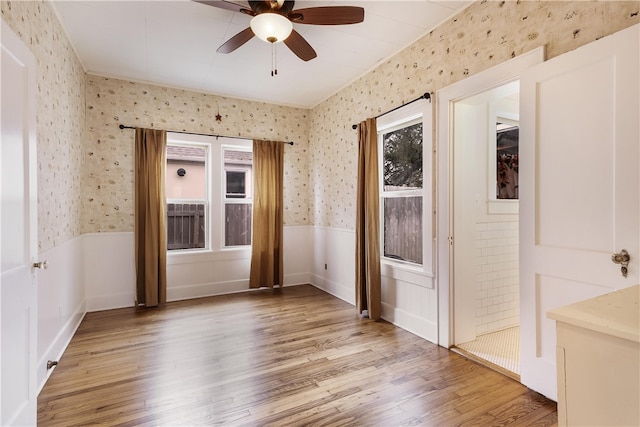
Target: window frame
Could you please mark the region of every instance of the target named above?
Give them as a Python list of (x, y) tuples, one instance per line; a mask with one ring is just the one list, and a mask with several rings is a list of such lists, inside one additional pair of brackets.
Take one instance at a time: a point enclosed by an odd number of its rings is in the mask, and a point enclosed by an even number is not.
[[(205, 199), (194, 199), (182, 198), (178, 199), (166, 197), (165, 203), (167, 207), (172, 203), (177, 204), (194, 203), (196, 204), (204, 202), (205, 210), (204, 220), (205, 222), (204, 248), (167, 249), (167, 254), (172, 253), (186, 253), (208, 251), (210, 247), (210, 233), (207, 231), (210, 229), (211, 203), (211, 192), (210, 188), (211, 176), (211, 152), (210, 145), (202, 142), (196, 141), (191, 142), (187, 141), (170, 139), (168, 132), (167, 135), (167, 147), (171, 146), (178, 147), (188, 147), (201, 148), (205, 150), (204, 172), (205, 182)], [(165, 161), (165, 184), (167, 174), (171, 172), (168, 169), (168, 158)], [(168, 228), (164, 231), (168, 233)], [(168, 243), (168, 234), (167, 236), (167, 245)]]
[[(250, 199), (226, 199), (226, 172), (224, 168), (224, 150), (229, 149), (237, 151), (253, 151), (253, 141), (249, 139), (221, 137), (174, 132), (167, 132), (167, 146), (195, 146), (208, 148), (205, 162), (206, 194), (209, 203), (205, 205), (206, 222), (205, 227), (205, 248), (167, 250), (167, 256), (176, 261), (184, 257), (189, 257), (194, 263), (200, 260), (221, 259), (228, 259), (243, 258), (250, 254), (251, 245), (235, 246), (225, 246), (225, 205), (227, 200), (235, 200), (244, 203)], [(167, 204), (172, 200), (176, 199), (167, 199)], [(251, 204), (254, 198), (250, 198)]]
[[(382, 275), (433, 289), (435, 251), (433, 249), (435, 238), (433, 231), (434, 216), (433, 169), (432, 123), (431, 104), (430, 100), (421, 99), (377, 118), (379, 189), (380, 247), (382, 248), (380, 258)], [(423, 138), (422, 167), (423, 178), (422, 189), (408, 190), (384, 191), (384, 167), (383, 134), (415, 124), (421, 121), (422, 125)], [(409, 197), (422, 196), (422, 264), (391, 258), (384, 256), (384, 199), (390, 197)]]
[[(253, 153), (253, 140), (241, 140), (248, 142), (247, 144), (238, 142), (231, 144), (226, 143), (221, 145), (220, 151), (221, 171), (220, 181), (221, 185), (220, 196), (220, 212), (221, 218), (220, 223), (221, 227), (220, 234), (220, 246), (221, 250), (231, 250), (243, 248), (251, 248), (251, 245), (231, 245), (227, 246), (225, 242), (226, 238), (225, 219), (225, 210), (227, 204), (250, 204), (252, 207), (252, 211), (251, 215), (253, 215), (253, 202), (254, 198), (253, 185), (251, 185), (250, 197), (246, 196), (247, 181), (245, 181), (245, 198), (238, 198), (228, 197), (226, 192), (227, 186), (227, 169), (225, 169), (225, 163), (224, 154), (225, 150), (234, 151), (249, 152)], [(250, 167), (253, 172), (253, 159)], [(245, 170), (245, 180), (247, 175)], [(251, 178), (253, 177), (253, 173), (251, 173)]]
[(497, 161), (497, 133), (494, 123), (501, 122), (520, 127), (519, 118), (519, 114), (508, 109), (496, 107), (496, 102), (492, 102), (489, 106), (488, 147), (488, 151), (487, 156), (488, 160), (487, 171), (487, 215), (519, 214), (519, 199), (499, 199), (496, 194), (496, 190), (497, 178), (496, 180), (497, 169), (496, 165)]

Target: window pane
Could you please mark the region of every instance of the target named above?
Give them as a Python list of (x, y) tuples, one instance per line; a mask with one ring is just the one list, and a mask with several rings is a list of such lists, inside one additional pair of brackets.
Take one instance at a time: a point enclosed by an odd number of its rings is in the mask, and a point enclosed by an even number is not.
[(421, 189), (423, 184), (422, 157), (422, 123), (409, 126), (383, 134), (383, 168), (384, 191), (391, 191), (415, 189)]
[(246, 198), (246, 172), (240, 171), (226, 171), (226, 198)]
[(166, 153), (167, 157), (165, 182), (167, 203), (167, 250), (201, 249), (206, 247), (207, 213), (208, 209), (207, 192), (207, 169), (206, 165), (207, 153), (207, 148), (202, 146), (172, 145), (167, 145)]
[(496, 195), (497, 199), (518, 199), (519, 192), (518, 189), (518, 162), (519, 140), (519, 126), (497, 122), (496, 127), (497, 132), (496, 137), (497, 163), (496, 167), (497, 173), (497, 178)]
[(205, 204), (173, 203), (168, 203), (167, 208), (167, 250), (205, 248)]
[(166, 197), (169, 199), (198, 199), (202, 200), (206, 199), (206, 170), (205, 166), (206, 154), (206, 150), (204, 147), (184, 146), (177, 146), (167, 145), (167, 152), (166, 183)]
[(242, 203), (229, 203), (225, 205), (225, 246), (242, 246), (251, 244), (252, 222), (252, 204)]
[(383, 199), (384, 207), (384, 256), (390, 258), (422, 264), (422, 197), (388, 197)]
[(224, 150), (224, 166), (226, 181), (226, 198), (252, 198), (251, 186), (252, 182), (252, 152), (248, 151), (230, 150)]

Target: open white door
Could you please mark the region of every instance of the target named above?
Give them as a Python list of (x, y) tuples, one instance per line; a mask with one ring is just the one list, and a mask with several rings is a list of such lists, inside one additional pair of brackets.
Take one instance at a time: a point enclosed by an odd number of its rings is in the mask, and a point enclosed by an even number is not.
[[(523, 384), (557, 401), (555, 322), (545, 317), (548, 310), (639, 283), (640, 251), (639, 173), (640, 149), (640, 88), (639, 77), (640, 26), (637, 25), (531, 68), (521, 75), (520, 158), (520, 214), (521, 380)], [(631, 258), (627, 277), (623, 277), (621, 265), (612, 263), (612, 255), (624, 249), (628, 251)]]
[(35, 58), (28, 49), (2, 20), (1, 45), (2, 49), (1, 96), (0, 185), (1, 209), (0, 213), (1, 303), (1, 392), (0, 425), (36, 425), (37, 403), (36, 376), (37, 316), (37, 277), (33, 265), (37, 258), (37, 198), (36, 167)]

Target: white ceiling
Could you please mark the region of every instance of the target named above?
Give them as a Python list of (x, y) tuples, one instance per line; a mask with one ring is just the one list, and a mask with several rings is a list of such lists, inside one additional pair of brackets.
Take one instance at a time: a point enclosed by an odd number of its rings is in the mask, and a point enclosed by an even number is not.
[(447, 0), (433, 1), (418, 0), (410, 1), (334, 1), (297, 1), (295, 8), (336, 5), (362, 6), (365, 10), (364, 23), (350, 25), (326, 26), (294, 24), (295, 28), (317, 52), (317, 58), (307, 62), (300, 60), (282, 43), (276, 45), (278, 75), (271, 77), (271, 48), (269, 44), (255, 38), (230, 54), (217, 54), (216, 49), (229, 38), (248, 27), (250, 16), (186, 0), (169, 1), (157, 0), (129, 1), (67, 1), (53, 0), (52, 4), (83, 64), (88, 72), (105, 76), (150, 83), (240, 98), (301, 107), (311, 107), (332, 95), (470, 4), (472, 2)]

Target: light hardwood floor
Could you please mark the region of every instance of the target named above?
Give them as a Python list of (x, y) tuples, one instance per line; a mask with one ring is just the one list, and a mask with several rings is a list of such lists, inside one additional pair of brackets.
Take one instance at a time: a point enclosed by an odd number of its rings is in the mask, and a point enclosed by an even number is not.
[(153, 309), (125, 309), (88, 313), (38, 398), (38, 422), (39, 426), (106, 425), (181, 425), (336, 425), (379, 426), (412, 425), (448, 426), (457, 425), (491, 425), (554, 426), (557, 422), (556, 404), (509, 378), (383, 321), (374, 322), (359, 318), (354, 307), (309, 285), (303, 285), (172, 303)]

